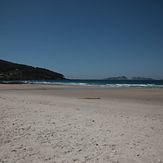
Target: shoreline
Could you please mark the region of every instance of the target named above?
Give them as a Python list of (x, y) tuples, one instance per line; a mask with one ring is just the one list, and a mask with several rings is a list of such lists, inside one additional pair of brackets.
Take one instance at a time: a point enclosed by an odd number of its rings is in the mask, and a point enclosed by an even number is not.
[(42, 85), (46, 85), (63, 86), (80, 86), (93, 87), (110, 88), (147, 88), (163, 88), (163, 80), (130, 80), (132, 79), (126, 80), (95, 80), (75, 79), (67, 79), (63, 80), (28, 80), (20, 81), (22, 80), (14, 81), (16, 80), (10, 81), (1, 81), (0, 84), (29, 84)]
[(51, 96), (67, 97), (76, 98), (98, 98), (106, 100), (110, 100), (108, 99), (114, 100), (118, 99), (119, 100), (123, 100), (141, 102), (146, 102), (158, 104), (162, 104), (163, 106), (163, 89), (161, 88), (132, 88), (134, 87), (127, 88), (123, 87), (119, 88), (106, 88), (94, 86), (75, 86), (57, 85), (27, 84), (20, 84), (22, 85), (16, 84), (8, 84), (6, 85), (0, 84), (0, 91), (4, 93), (6, 92), (15, 93), (23, 93), (36, 94)]

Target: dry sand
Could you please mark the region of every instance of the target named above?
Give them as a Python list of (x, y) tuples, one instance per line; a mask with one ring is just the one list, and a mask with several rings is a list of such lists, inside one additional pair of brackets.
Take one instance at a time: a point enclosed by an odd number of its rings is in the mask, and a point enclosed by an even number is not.
[(142, 89), (137, 88), (101, 89), (93, 87), (79, 87), (31, 85), (16, 85), (0, 85), (0, 162), (19, 163), (40, 163), (45, 162), (49, 163), (62, 162), (70, 163), (74, 162), (121, 163), (159, 163), (163, 162), (163, 89)]

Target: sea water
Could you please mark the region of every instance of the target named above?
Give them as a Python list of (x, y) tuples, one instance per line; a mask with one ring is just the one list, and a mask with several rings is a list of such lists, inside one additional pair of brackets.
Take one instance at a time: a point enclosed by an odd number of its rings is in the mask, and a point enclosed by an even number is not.
[(32, 80), (30, 81), (21, 81), (21, 83), (36, 84), (56, 85), (67, 85), (89, 86), (109, 87), (142, 87), (153, 88), (157, 87), (159, 88), (163, 88), (163, 80), (40, 80)]

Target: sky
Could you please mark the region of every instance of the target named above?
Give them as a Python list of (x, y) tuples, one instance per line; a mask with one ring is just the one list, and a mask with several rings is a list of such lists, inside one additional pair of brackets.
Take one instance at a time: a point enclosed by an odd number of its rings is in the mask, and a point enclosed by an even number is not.
[(129, 77), (136, 76), (152, 77), (158, 79), (163, 77), (163, 0), (0, 0), (0, 59), (26, 64), (39, 67), (43, 67), (63, 74), (68, 78), (97, 79), (125, 75)]

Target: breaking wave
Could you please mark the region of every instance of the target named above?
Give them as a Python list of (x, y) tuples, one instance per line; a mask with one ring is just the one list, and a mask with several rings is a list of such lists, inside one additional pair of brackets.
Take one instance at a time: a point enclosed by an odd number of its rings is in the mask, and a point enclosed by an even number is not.
[[(133, 87), (148, 88), (163, 88), (163, 81), (111, 81), (95, 80), (67, 80), (65, 81), (22, 81), (17, 83), (21, 84), (36, 84), (53, 85), (57, 85), (74, 86), (93, 86), (113, 88), (129, 87)], [(10, 83), (9, 81), (8, 83)], [(15, 81), (14, 83), (16, 83)]]

